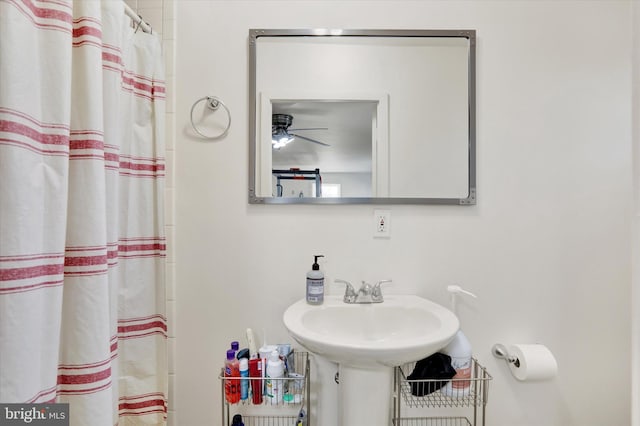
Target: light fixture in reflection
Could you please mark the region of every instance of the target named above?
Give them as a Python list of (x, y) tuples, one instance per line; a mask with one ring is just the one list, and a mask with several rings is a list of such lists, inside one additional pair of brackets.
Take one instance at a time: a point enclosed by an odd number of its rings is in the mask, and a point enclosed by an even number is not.
[(277, 149), (284, 147), (289, 143), (293, 141), (294, 137), (289, 134), (284, 128), (278, 126), (272, 133), (272, 148)]

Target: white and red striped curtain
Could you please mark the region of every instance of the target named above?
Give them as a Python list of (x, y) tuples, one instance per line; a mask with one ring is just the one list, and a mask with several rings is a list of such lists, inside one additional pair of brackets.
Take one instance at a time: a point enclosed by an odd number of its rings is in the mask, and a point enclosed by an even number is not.
[(133, 30), (120, 0), (0, 0), (0, 401), (4, 403), (69, 402), (71, 426), (156, 425), (166, 424), (167, 378), (165, 296), (165, 246), (163, 214), (164, 156), (164, 82), (160, 42), (156, 36)]

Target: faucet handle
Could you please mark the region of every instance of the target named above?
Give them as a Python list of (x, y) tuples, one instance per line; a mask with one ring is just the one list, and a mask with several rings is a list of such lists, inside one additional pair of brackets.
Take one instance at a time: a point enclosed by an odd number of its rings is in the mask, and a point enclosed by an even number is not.
[(372, 292), (372, 297), (374, 301), (378, 301), (382, 302), (383, 301), (383, 297), (381, 289), (381, 285), (386, 283), (390, 283), (393, 281), (390, 279), (384, 279), (386, 280), (381, 280), (376, 283), (373, 287)]
[(334, 279), (334, 283), (343, 284), (345, 284), (345, 292), (344, 297), (343, 299), (345, 303), (354, 303), (357, 295), (354, 288), (351, 283), (345, 280), (339, 279)]

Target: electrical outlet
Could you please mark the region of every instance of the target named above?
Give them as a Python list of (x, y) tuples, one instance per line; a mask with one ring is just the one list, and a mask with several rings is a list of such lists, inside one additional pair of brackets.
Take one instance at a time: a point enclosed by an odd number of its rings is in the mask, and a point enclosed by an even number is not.
[(374, 237), (390, 238), (391, 216), (391, 210), (374, 210)]

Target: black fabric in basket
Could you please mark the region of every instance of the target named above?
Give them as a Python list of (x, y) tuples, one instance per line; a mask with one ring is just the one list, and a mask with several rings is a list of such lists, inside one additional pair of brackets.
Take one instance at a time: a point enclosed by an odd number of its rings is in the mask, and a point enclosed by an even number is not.
[[(411, 394), (418, 397), (427, 395), (438, 390), (446, 384), (450, 379), (454, 377), (456, 373), (455, 369), (451, 365), (451, 359), (448, 355), (440, 353), (436, 353), (428, 357), (417, 362), (413, 372), (407, 378), (411, 383)], [(424, 382), (419, 380), (425, 380)]]

